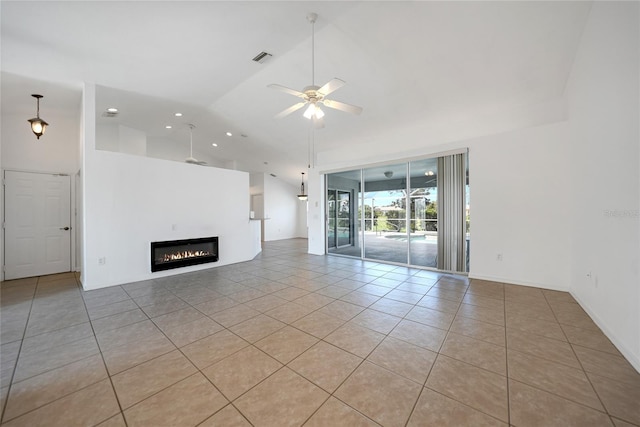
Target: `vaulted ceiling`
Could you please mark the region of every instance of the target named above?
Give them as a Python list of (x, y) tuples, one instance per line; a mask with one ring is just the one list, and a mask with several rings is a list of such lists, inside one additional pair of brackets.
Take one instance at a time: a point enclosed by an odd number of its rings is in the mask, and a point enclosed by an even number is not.
[[(355, 139), (415, 123), (453, 123), (476, 114), (562, 97), (591, 2), (355, 2), (131, 1), (39, 2), (1, 1), (2, 68), (2, 107), (5, 112), (33, 111), (32, 86), (40, 85), (49, 108), (76, 110), (83, 81), (99, 84), (98, 111), (117, 102), (120, 109), (119, 122), (139, 128), (161, 143), (183, 145), (188, 138), (184, 123), (195, 123), (194, 144), (203, 158), (233, 163), (241, 170), (274, 173), (295, 184), (308, 161), (308, 142), (312, 130), (301, 110), (280, 120), (273, 115), (298, 101), (295, 97), (266, 87), (273, 82), (299, 90), (311, 83), (311, 27), (305, 16), (312, 11), (320, 15), (316, 24), (315, 84), (321, 85), (336, 76), (348, 83), (330, 98), (364, 107), (362, 115), (356, 116), (326, 108), (325, 128), (314, 132), (316, 151), (336, 148)], [(261, 50), (273, 55), (261, 64), (251, 61)], [(180, 109), (181, 119), (171, 116)], [(174, 128), (164, 129), (171, 119)]]

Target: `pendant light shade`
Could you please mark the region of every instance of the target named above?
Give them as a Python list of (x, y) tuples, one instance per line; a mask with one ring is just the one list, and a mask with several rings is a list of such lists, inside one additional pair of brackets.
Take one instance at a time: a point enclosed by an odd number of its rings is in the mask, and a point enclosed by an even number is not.
[(301, 192), (297, 197), (302, 201), (306, 201), (308, 198), (306, 194), (305, 195), (304, 178), (304, 172), (301, 173), (302, 177), (301, 188)]
[(36, 135), (37, 139), (44, 134), (48, 123), (43, 120), (39, 118), (39, 100), (44, 96), (37, 94), (33, 94), (31, 95), (37, 99), (37, 114), (36, 118), (29, 119), (28, 122), (30, 123), (32, 132)]

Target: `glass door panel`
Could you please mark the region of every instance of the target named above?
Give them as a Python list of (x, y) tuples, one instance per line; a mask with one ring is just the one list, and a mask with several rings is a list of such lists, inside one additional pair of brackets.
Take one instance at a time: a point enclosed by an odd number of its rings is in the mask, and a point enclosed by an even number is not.
[(337, 247), (351, 245), (352, 239), (351, 234), (352, 214), (350, 192), (342, 191), (337, 191)]
[(409, 195), (411, 208), (409, 241), (410, 245), (410, 264), (420, 266), (437, 268), (438, 241), (437, 179), (438, 179), (437, 162), (436, 158), (412, 161), (409, 166), (410, 170), (410, 186)]
[(337, 214), (336, 205), (335, 190), (330, 189), (327, 193), (327, 244), (329, 249), (336, 247), (336, 234)]
[(407, 163), (364, 169), (364, 202), (365, 210), (364, 257), (366, 258), (408, 264), (408, 241), (406, 208), (407, 192)]
[(356, 170), (331, 174), (327, 175), (326, 181), (327, 195), (327, 248), (329, 253), (357, 257), (361, 257), (360, 216), (359, 200), (361, 196), (361, 170)]

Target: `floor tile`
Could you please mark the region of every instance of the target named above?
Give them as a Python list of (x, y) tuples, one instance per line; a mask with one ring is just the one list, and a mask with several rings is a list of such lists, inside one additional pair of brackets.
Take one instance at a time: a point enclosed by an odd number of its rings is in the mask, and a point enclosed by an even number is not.
[(426, 383), (427, 387), (503, 421), (508, 422), (507, 378), (480, 368), (440, 355), (437, 359)]
[(345, 323), (345, 321), (328, 316), (317, 312), (314, 312), (294, 322), (292, 326), (308, 333), (322, 339)]
[(314, 311), (312, 308), (307, 307), (297, 304), (294, 302), (288, 302), (268, 311), (264, 314), (287, 324), (290, 324)]
[(445, 299), (435, 297), (427, 295), (425, 295), (416, 305), (448, 313), (456, 314), (459, 308), (460, 303)]
[(567, 325), (562, 325), (562, 328), (569, 342), (580, 346), (621, 356), (620, 352), (602, 332), (589, 329), (582, 329)]
[(128, 409), (124, 413), (128, 426), (194, 426), (205, 420), (228, 403), (219, 391), (200, 373), (197, 373), (169, 387), (147, 399)]
[(288, 301), (292, 301), (296, 299), (300, 298), (310, 293), (302, 289), (291, 286), (273, 293), (272, 295), (286, 300)]
[(606, 414), (585, 406), (575, 403), (563, 398), (534, 388), (514, 380), (509, 380), (509, 387), (511, 424), (526, 427), (532, 426), (565, 427), (584, 427), (591, 426), (596, 427), (613, 426), (612, 422)]
[(382, 298), (376, 302), (368, 308), (379, 311), (396, 316), (401, 317), (405, 316), (414, 306), (406, 303), (385, 298)]
[(102, 352), (104, 360), (110, 375), (114, 375), (125, 370), (154, 358), (172, 351), (176, 348), (164, 335), (153, 335), (148, 338), (144, 338), (137, 341), (135, 345), (124, 345), (106, 350)]
[(230, 330), (242, 338), (251, 343), (253, 343), (283, 328), (286, 324), (263, 314), (257, 316), (243, 322), (237, 324), (231, 327)]
[(148, 319), (148, 317), (140, 308), (133, 310), (98, 319), (91, 322), (91, 324), (96, 334), (109, 330), (120, 328), (131, 324), (140, 322)]
[(294, 301), (295, 303), (316, 310), (327, 305), (334, 301), (334, 299), (326, 296), (313, 293), (311, 293), (295, 300)]
[(515, 351), (509, 350), (508, 354), (509, 366), (509, 377), (518, 381), (554, 394), (601, 411), (604, 409), (584, 371), (551, 361)]
[(123, 416), (121, 413), (118, 414), (97, 425), (97, 427), (127, 427)]
[(576, 368), (580, 368), (580, 364), (568, 342), (551, 339), (537, 335), (516, 330), (507, 329), (507, 344), (508, 348), (567, 365)]
[(367, 361), (371, 362), (406, 378), (423, 385), (426, 380), (436, 358), (437, 354), (431, 351), (392, 337), (386, 337), (367, 358)]
[(61, 367), (74, 362), (99, 353), (99, 350), (95, 338), (89, 337), (67, 344), (51, 348), (45, 351), (34, 351), (27, 354), (24, 353), (19, 356), (13, 380), (15, 382), (21, 381), (56, 368)]
[(197, 427), (251, 427), (251, 425), (233, 405), (228, 405), (222, 409), (199, 425)]
[(506, 346), (506, 332), (505, 327), (492, 324), (461, 316), (457, 316), (454, 320), (449, 330), (453, 332), (480, 340), (492, 343), (497, 345)]
[(326, 400), (329, 396), (326, 392), (285, 367), (280, 370), (239, 398), (234, 403), (235, 407), (254, 425), (279, 427), (290, 426), (299, 426), (313, 414)]
[(640, 380), (636, 381), (634, 385), (632, 382), (622, 383), (611, 379), (593, 374), (588, 375), (598, 395), (603, 402), (608, 412), (612, 415), (623, 420), (640, 425)]
[(467, 293), (463, 299), (463, 303), (473, 305), (489, 308), (497, 310), (504, 310), (505, 303), (503, 299), (493, 298), (484, 296), (477, 294), (471, 293)]
[(191, 362), (178, 351), (176, 350), (131, 368), (112, 377), (112, 382), (122, 408), (125, 409), (137, 403), (163, 389), (195, 373), (196, 369)]
[(431, 309), (426, 307), (416, 306), (404, 317), (407, 319), (441, 329), (448, 330), (455, 316), (454, 314)]
[(409, 420), (407, 427), (431, 426), (448, 427), (470, 426), (479, 427), (492, 427), (507, 426), (507, 424), (459, 402), (427, 388), (424, 388)]
[(356, 290), (341, 297), (340, 300), (365, 307), (368, 307), (380, 299), (378, 296)]
[(336, 397), (380, 424), (386, 426), (404, 426), (409, 417), (420, 392), (421, 386), (374, 364), (365, 361), (338, 389), (335, 393)]
[(282, 364), (266, 354), (252, 346), (249, 346), (226, 358), (206, 368), (202, 371), (224, 395), (229, 400), (234, 400), (245, 392), (275, 372), (283, 366)]
[(10, 393), (5, 411), (4, 420), (10, 420), (28, 412), (97, 382), (108, 377), (101, 355), (97, 354), (84, 359), (13, 384)]
[(416, 322), (408, 320), (402, 320), (389, 335), (435, 352), (438, 352), (446, 336), (446, 331)]
[(342, 320), (347, 321), (351, 319), (361, 312), (365, 309), (361, 306), (342, 301), (337, 300), (319, 309), (318, 312), (324, 314), (328, 316), (337, 318)]
[(480, 306), (462, 303), (458, 312), (458, 316), (468, 317), (476, 320), (501, 326), (505, 326), (505, 320), (504, 311)]
[(521, 316), (520, 313), (515, 313), (507, 312), (507, 316), (506, 327), (509, 329), (514, 329), (562, 341), (567, 341), (565, 334), (558, 323), (555, 321), (550, 321)]
[(402, 318), (381, 312), (374, 310), (366, 309), (352, 319), (350, 323), (358, 325), (375, 331), (384, 334), (388, 334), (402, 319)]
[(335, 398), (331, 396), (304, 425), (306, 427), (324, 427), (328, 426), (337, 427), (377, 427), (379, 425), (352, 408)]
[(153, 318), (153, 322), (159, 329), (164, 330), (175, 327), (201, 319), (205, 317), (203, 314), (194, 308), (190, 307), (159, 316)]
[(460, 361), (506, 376), (506, 369), (507, 361), (505, 348), (500, 346), (455, 333), (449, 333), (446, 338), (442, 347), (440, 353)]
[(317, 342), (318, 338), (290, 326), (285, 327), (267, 337), (255, 343), (256, 346), (280, 362), (286, 364), (301, 354)]
[(574, 344), (573, 348), (581, 364), (585, 371), (622, 382), (628, 382), (632, 384), (637, 384), (640, 380), (640, 375), (627, 360), (620, 356), (583, 347)]
[(351, 323), (347, 323), (328, 335), (324, 340), (329, 343), (358, 356), (364, 358), (384, 339), (384, 335), (366, 328)]
[(210, 315), (213, 320), (227, 328), (259, 315), (260, 312), (242, 304), (214, 313)]
[(195, 308), (204, 314), (209, 315), (231, 308), (240, 304), (229, 297), (220, 297), (203, 303), (193, 305)]
[(181, 351), (201, 370), (217, 362), (249, 345), (246, 341), (227, 330), (223, 330), (186, 346), (182, 347)]
[(320, 341), (291, 362), (288, 367), (328, 392), (333, 393), (338, 386), (351, 374), (362, 361), (362, 359), (354, 355), (322, 341)]
[(106, 420), (120, 412), (110, 381), (106, 379), (95, 384), (72, 393), (13, 420), (2, 425), (10, 427), (16, 426), (45, 427), (67, 427), (73, 425), (94, 425)]
[(132, 310), (138, 309), (138, 305), (134, 301), (130, 299), (125, 299), (125, 300), (106, 305), (101, 305), (93, 308), (89, 307), (88, 310), (90, 320), (94, 320), (109, 316), (120, 313)]
[(246, 303), (246, 305), (254, 309), (263, 313), (270, 310), (282, 305), (287, 302), (287, 300), (271, 295), (265, 295), (265, 296), (252, 300)]
[(206, 316), (201, 319), (163, 330), (164, 334), (173, 342), (175, 346), (179, 348), (213, 334), (223, 329), (223, 327)]

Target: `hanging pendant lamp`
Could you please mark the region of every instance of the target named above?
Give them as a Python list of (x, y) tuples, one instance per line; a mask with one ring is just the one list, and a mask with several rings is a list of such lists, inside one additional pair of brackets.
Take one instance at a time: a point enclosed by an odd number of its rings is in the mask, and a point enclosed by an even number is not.
[(306, 201), (308, 198), (306, 194), (305, 195), (304, 178), (304, 172), (302, 172), (301, 175), (302, 175), (301, 190), (301, 194), (300, 194), (297, 196), (299, 200), (304, 201)]
[(38, 139), (44, 134), (48, 123), (43, 120), (39, 118), (39, 100), (44, 96), (37, 94), (32, 94), (31, 96), (37, 98), (37, 114), (36, 118), (29, 119), (28, 121), (31, 125), (31, 129)]

